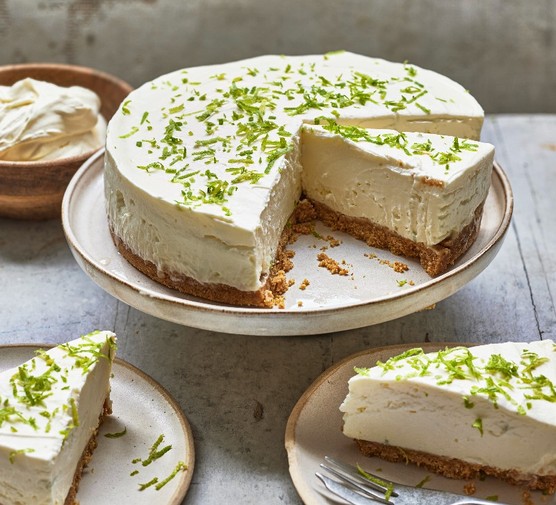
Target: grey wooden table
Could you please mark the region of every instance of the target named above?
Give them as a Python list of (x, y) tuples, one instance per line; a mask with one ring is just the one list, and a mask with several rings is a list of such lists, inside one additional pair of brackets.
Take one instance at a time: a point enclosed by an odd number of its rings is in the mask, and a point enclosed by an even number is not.
[(138, 312), (102, 291), (77, 266), (67, 246), (60, 222), (22, 222), (0, 219), (0, 344), (63, 342), (96, 328), (113, 330), (119, 335), (119, 356), (142, 369), (167, 388), (183, 408), (192, 426), (197, 454), (196, 467), (185, 504), (221, 505), (225, 503), (301, 503), (289, 476), (283, 441), (287, 418), (296, 401), (316, 377), (335, 362), (359, 350), (391, 344), (437, 341), (497, 342), (506, 340), (531, 341), (556, 337), (556, 115), (501, 115), (487, 118), (483, 138), (496, 146), (498, 160), (510, 178), (516, 200), (513, 221), (499, 254), (484, 272), (453, 296), (437, 304), (436, 308), (372, 327), (310, 337), (262, 337), (222, 334), (181, 326)]

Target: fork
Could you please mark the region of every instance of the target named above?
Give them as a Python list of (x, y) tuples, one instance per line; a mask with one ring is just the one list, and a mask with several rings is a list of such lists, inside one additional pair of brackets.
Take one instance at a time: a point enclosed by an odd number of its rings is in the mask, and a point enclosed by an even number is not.
[[(436, 505), (493, 505), (494, 502), (448, 492), (408, 486), (381, 478), (367, 472), (362, 472), (360, 468), (335, 460), (329, 456), (325, 456), (325, 462), (319, 465), (336, 478), (333, 479), (319, 472), (315, 474), (330, 492), (353, 505), (371, 505), (372, 501), (388, 505), (413, 505), (417, 504)], [(497, 501), (495, 505), (506, 505)]]

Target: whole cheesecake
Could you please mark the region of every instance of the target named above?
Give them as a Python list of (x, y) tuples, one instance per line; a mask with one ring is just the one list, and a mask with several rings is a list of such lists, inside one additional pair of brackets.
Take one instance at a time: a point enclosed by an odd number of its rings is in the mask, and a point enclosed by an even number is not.
[(420, 348), (413, 349), (370, 368), (356, 369), (357, 374), (349, 380), (349, 392), (340, 409), (344, 414), (343, 433), (356, 441), (364, 454), (402, 463), (411, 462), (451, 478), (469, 479), (490, 475), (517, 484), (551, 493), (556, 492), (556, 344), (548, 340), (528, 343), (508, 343), (484, 345), (469, 348), (458, 347), (427, 354)]
[(96, 435), (103, 418), (111, 412), (110, 387), (111, 366), (116, 352), (115, 335), (110, 332), (94, 332), (80, 338), (46, 351), (41, 351), (31, 360), (13, 369), (0, 373), (0, 504), (5, 505), (73, 505), (84, 466), (88, 463), (96, 446)]
[(273, 276), (282, 265), (277, 260), (287, 238), (287, 224), (303, 194), (312, 204), (318, 217), (334, 228), (346, 231), (374, 246), (387, 248), (397, 254), (418, 257), (429, 275), (440, 275), (468, 249), (476, 237), (490, 182), (494, 149), (490, 145), (478, 142), (484, 114), (476, 100), (460, 85), (439, 74), (407, 64), (394, 63), (345, 52), (311, 56), (265, 56), (227, 64), (190, 68), (159, 77), (132, 92), (108, 125), (105, 162), (105, 188), (109, 226), (116, 246), (129, 262), (155, 280), (183, 292), (226, 303), (266, 307), (272, 305)]

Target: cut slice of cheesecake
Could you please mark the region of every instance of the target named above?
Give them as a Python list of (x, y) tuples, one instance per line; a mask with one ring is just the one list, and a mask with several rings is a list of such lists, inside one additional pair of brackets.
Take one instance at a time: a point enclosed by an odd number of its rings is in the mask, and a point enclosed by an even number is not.
[(468, 348), (458, 347), (427, 354), (417, 347), (372, 368), (356, 369), (357, 374), (349, 380), (349, 392), (340, 409), (344, 414), (343, 433), (356, 440), (362, 452), (368, 456), (377, 456), (390, 461), (411, 462), (448, 477), (466, 479), (489, 475), (504, 479), (508, 482), (551, 493), (556, 492), (556, 346), (551, 340), (527, 343), (507, 343), (486, 345)]
[(354, 126), (343, 126), (330, 119), (320, 118), (319, 126), (305, 125), (302, 137), (302, 176), (304, 193), (316, 207), (318, 217), (331, 227), (351, 234), (372, 246), (390, 250), (396, 254), (408, 257), (417, 257), (429, 275), (435, 276), (444, 272), (468, 249), (475, 239), (479, 229), (483, 207), (489, 190), (494, 157), (494, 146), (449, 136), (421, 133), (402, 133), (391, 130), (366, 129)]
[(0, 504), (5, 505), (73, 505), (83, 468), (88, 462), (96, 445), (96, 434), (104, 416), (111, 412), (109, 379), (111, 375), (111, 367), (116, 351), (116, 339), (113, 333), (105, 331), (97, 331), (47, 351), (38, 351), (36, 357), (18, 367), (0, 373)]

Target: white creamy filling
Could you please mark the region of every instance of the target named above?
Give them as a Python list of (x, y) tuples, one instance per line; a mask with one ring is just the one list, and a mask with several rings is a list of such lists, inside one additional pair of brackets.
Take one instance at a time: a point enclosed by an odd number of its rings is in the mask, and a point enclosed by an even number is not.
[[(376, 367), (370, 370), (369, 376), (356, 375), (349, 382), (349, 392), (340, 409), (344, 414), (344, 434), (351, 438), (365, 440), (462, 460), (468, 462), (507, 470), (514, 469), (524, 474), (556, 475), (556, 404), (550, 401), (530, 400), (532, 404), (525, 414), (518, 412), (515, 404), (504, 400), (499, 394), (497, 407), (482, 394), (472, 395), (470, 389), (479, 383), (472, 381), (456, 380), (450, 384), (438, 385), (435, 377), (443, 375), (434, 368), (433, 377), (425, 376), (402, 380), (395, 379), (416, 371), (409, 366), (383, 373), (382, 368)], [(544, 375), (556, 384), (556, 351), (551, 340), (526, 344), (498, 344), (471, 349), (473, 353), (485, 357), (498, 353), (510, 360), (518, 359), (522, 350), (527, 349), (551, 360), (534, 371), (536, 375)], [(526, 403), (522, 390), (515, 386), (513, 394), (517, 404)], [(463, 396), (469, 398), (474, 406), (466, 408)], [(474, 424), (481, 419), (483, 434)]]
[[(82, 454), (95, 430), (105, 401), (109, 394), (109, 382), (111, 371), (111, 360), (102, 358), (91, 366), (87, 374), (78, 366), (69, 371), (67, 383), (54, 384), (52, 395), (43, 401), (46, 405), (26, 408), (17, 405), (25, 417), (34, 417), (38, 425), (38, 430), (20, 422), (5, 422), (0, 425), (0, 504), (5, 505), (63, 505), (72, 483), (75, 471)], [(18, 369), (11, 369), (0, 374), (0, 398), (3, 402), (11, 397), (9, 380)], [(101, 351), (105, 356), (113, 356), (109, 340), (115, 336), (109, 332), (100, 332), (90, 337), (93, 342), (103, 343)], [(66, 407), (70, 398), (74, 399), (80, 425), (71, 430), (66, 440), (60, 431), (65, 430), (73, 420), (72, 413)], [(73, 366), (74, 359), (68, 357), (57, 347), (47, 352), (61, 367)], [(45, 428), (48, 420), (39, 413), (46, 411), (52, 413), (57, 409), (57, 414), (51, 418), (51, 427)], [(36, 358), (37, 372), (45, 371), (44, 361)], [(76, 345), (81, 341), (75, 340), (68, 345)]]
[[(478, 152), (457, 153), (465, 161), (451, 164), (449, 169), (436, 164), (427, 156), (406, 155), (398, 149), (380, 146), (367, 142), (353, 142), (319, 128), (306, 126), (302, 146), (303, 184), (305, 193), (311, 198), (325, 204), (333, 210), (348, 216), (365, 218), (389, 229), (410, 240), (433, 246), (458, 233), (472, 220), (475, 210), (485, 199), (489, 190), (494, 151), (489, 144), (477, 144)], [(441, 151), (449, 151), (453, 139), (406, 133), (408, 146), (433, 139), (433, 145)], [(385, 131), (372, 131), (376, 135)]]
[[(266, 276), (275, 257), (277, 244), (287, 220), (293, 211), (300, 194), (300, 178), (298, 149), (294, 149), (282, 163), (282, 167), (270, 192), (265, 189), (263, 194), (268, 200), (261, 215), (257, 217), (260, 224), (251, 230), (235, 226), (231, 223), (191, 209), (176, 207), (139, 189), (111, 168), (111, 160), (108, 152), (106, 156), (105, 184), (108, 215), (113, 231), (134, 254), (155, 264), (160, 271), (188, 276), (204, 283), (226, 284), (245, 291), (256, 291), (266, 280)], [(252, 200), (247, 196), (245, 200), (247, 207)], [(170, 206), (174, 212), (167, 212)]]
[(58, 159), (82, 154), (98, 148), (103, 145), (106, 131), (106, 121), (100, 113), (100, 98), (92, 91), (78, 86), (62, 87), (49, 83), (26, 78), (10, 86), (0, 86), (0, 159), (10, 161), (30, 161)]
[(392, 129), (403, 132), (417, 132), (446, 135), (475, 140), (479, 140), (482, 126), (482, 121), (475, 117), (451, 117), (447, 115), (437, 114), (430, 114), (425, 116), (393, 115), (388, 115), (373, 117), (343, 116), (337, 121), (342, 124), (357, 126), (365, 128), (382, 129)]
[[(266, 56), (227, 64), (185, 69), (160, 77), (131, 93), (108, 126), (105, 180), (109, 221), (114, 231), (134, 253), (163, 270), (191, 277), (203, 283), (221, 283), (246, 291), (258, 290), (266, 279), (282, 229), (300, 193), (300, 169), (298, 146), (302, 141), (301, 126), (321, 116), (338, 118), (338, 124), (451, 134), (473, 139), (478, 139), (484, 112), (470, 94), (451, 80), (430, 71), (347, 53), (333, 55), (293, 57)], [(397, 207), (414, 223), (407, 230), (409, 238), (430, 244), (467, 224), (488, 187), (491, 166), (479, 174), (473, 165), (468, 178), (473, 188), (464, 190), (465, 180), (453, 183), (451, 205), (433, 195), (415, 212), (415, 200), (425, 188), (416, 182), (411, 190), (416, 198)], [(361, 168), (362, 159), (373, 160), (344, 146), (343, 150), (359, 167), (361, 174), (342, 184), (347, 192), (358, 190), (369, 171), (379, 175), (372, 167)], [(234, 186), (220, 203), (212, 203), (207, 195), (211, 182), (216, 180)], [(418, 221), (423, 214), (430, 220), (435, 212), (440, 212), (438, 229), (420, 231)], [(243, 166), (245, 171), (262, 174), (257, 180), (235, 183), (235, 168)], [(269, 151), (281, 149), (281, 141), (292, 148), (269, 164)], [(454, 215), (457, 225), (442, 223), (446, 214)], [(320, 182), (304, 175), (304, 185)], [(246, 151), (252, 151), (248, 163), (242, 163)], [(347, 105), (342, 102), (351, 94), (356, 97)], [(263, 125), (255, 133), (251, 125)], [(361, 197), (349, 205), (359, 206)], [(346, 196), (339, 193), (335, 198), (339, 201)], [(401, 222), (396, 225), (400, 230), (407, 225)], [(314, 164), (328, 162), (321, 157)], [(478, 195), (465, 196), (476, 190)]]

